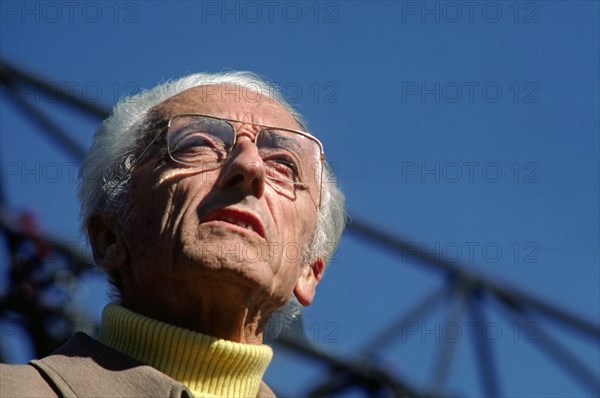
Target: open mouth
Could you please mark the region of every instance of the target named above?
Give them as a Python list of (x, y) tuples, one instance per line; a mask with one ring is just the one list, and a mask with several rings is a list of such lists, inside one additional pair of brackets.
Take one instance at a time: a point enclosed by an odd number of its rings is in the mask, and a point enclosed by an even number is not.
[(203, 222), (217, 221), (221, 221), (232, 224), (250, 231), (254, 232), (264, 239), (265, 239), (265, 231), (259, 219), (250, 213), (233, 209), (219, 209), (209, 214)]

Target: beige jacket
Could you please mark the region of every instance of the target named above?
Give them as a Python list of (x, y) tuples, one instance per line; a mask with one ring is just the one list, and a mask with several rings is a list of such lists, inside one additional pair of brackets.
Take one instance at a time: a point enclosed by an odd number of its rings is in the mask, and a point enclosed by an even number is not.
[[(0, 397), (146, 397), (193, 398), (192, 393), (182, 384), (153, 368), (143, 364), (101, 343), (83, 333), (76, 333), (68, 342), (51, 355), (39, 360), (34, 360), (25, 365), (0, 365)], [(273, 393), (263, 381), (258, 392), (258, 397), (274, 397)]]

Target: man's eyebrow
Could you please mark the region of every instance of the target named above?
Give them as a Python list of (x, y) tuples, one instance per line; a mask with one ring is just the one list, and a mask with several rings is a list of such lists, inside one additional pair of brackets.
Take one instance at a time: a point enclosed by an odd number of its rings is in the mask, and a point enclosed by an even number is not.
[[(290, 146), (294, 149), (301, 149), (301, 147), (296, 139), (294, 139), (291, 137), (280, 134), (274, 134), (269, 137), (271, 137), (271, 141), (273, 141), (277, 144), (283, 143), (286, 147), (290, 147)], [(267, 131), (274, 132), (280, 131), (282, 130), (272, 129), (267, 129)], [(290, 145), (290, 143), (292, 144), (294, 145)], [(294, 133), (289, 133), (292, 134)]]

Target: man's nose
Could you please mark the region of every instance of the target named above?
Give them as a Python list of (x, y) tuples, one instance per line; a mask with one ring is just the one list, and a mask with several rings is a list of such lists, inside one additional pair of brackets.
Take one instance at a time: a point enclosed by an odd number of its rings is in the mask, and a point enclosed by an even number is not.
[(237, 189), (259, 198), (263, 195), (265, 187), (265, 167), (262, 159), (255, 144), (249, 140), (243, 140), (238, 141), (229, 157), (225, 163), (224, 169), (219, 182), (220, 189)]

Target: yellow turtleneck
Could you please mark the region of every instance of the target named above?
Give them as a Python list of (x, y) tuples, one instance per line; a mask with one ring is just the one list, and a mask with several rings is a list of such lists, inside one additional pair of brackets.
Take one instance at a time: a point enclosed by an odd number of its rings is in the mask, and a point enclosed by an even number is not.
[(153, 367), (187, 386), (196, 397), (256, 397), (261, 380), (273, 354), (270, 346), (242, 344), (215, 338), (148, 318), (115, 304), (110, 304), (105, 307), (102, 317), (102, 324), (98, 338), (99, 341), (141, 362)]

